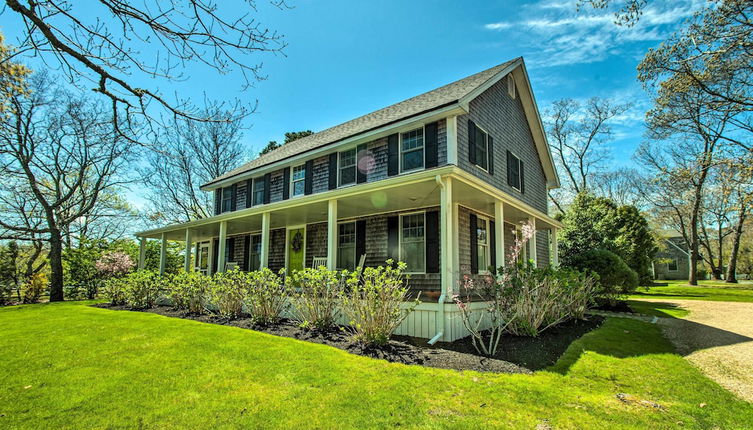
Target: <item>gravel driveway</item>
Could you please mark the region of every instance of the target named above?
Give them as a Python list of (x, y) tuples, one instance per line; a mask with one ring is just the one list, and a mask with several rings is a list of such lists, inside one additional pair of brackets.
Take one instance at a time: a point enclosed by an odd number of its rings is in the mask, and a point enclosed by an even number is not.
[(676, 346), (677, 350), (709, 377), (727, 389), (750, 402), (753, 402), (753, 303), (721, 302), (690, 300), (662, 300), (649, 299), (649, 301), (675, 304), (690, 311), (689, 316), (683, 319), (661, 318), (658, 322), (662, 327), (667, 338)]

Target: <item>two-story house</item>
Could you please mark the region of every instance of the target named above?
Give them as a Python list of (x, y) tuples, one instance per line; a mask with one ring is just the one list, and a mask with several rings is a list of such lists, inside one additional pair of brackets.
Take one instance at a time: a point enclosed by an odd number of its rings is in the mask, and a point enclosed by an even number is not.
[(422, 292), (422, 304), (404, 323), (398, 333), (440, 340), (453, 340), (465, 336), (451, 299), (464, 275), (483, 275), (489, 268), (502, 266), (523, 220), (534, 221), (537, 233), (525, 253), (540, 266), (557, 262), (555, 230), (562, 225), (548, 214), (547, 191), (560, 185), (523, 60), (519, 58), (287, 144), (205, 184), (202, 189), (215, 194), (213, 217), (141, 232), (138, 238), (163, 240), (186, 241), (186, 268), (210, 274), (236, 265), (245, 270), (285, 268), (289, 271), (322, 264), (332, 269), (354, 269), (363, 255), (367, 266), (382, 265), (388, 258), (407, 262), (411, 289)]

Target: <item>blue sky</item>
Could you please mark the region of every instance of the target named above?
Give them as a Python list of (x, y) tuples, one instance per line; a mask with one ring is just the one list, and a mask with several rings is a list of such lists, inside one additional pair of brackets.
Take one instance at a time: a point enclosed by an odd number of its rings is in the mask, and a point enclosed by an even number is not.
[[(641, 139), (643, 114), (649, 106), (648, 98), (636, 80), (636, 66), (647, 49), (656, 45), (703, 4), (703, 0), (652, 1), (638, 25), (630, 29), (614, 26), (612, 12), (587, 10), (578, 14), (574, 0), (503, 1), (472, 2), (460, 1), (400, 1), (290, 0), (291, 9), (279, 9), (261, 1), (255, 15), (263, 25), (284, 34), (287, 44), (284, 55), (261, 53), (250, 60), (263, 63), (263, 73), (268, 77), (245, 92), (240, 92), (239, 76), (233, 73), (222, 76), (193, 64), (184, 71), (186, 81), (173, 84), (149, 82), (139, 77), (139, 83), (200, 102), (204, 95), (217, 99), (258, 100), (258, 111), (248, 119), (244, 139), (251, 157), (270, 140), (282, 140), (284, 131), (308, 129), (318, 131), (442, 85), (518, 56), (525, 58), (539, 106), (543, 113), (552, 101), (564, 97), (584, 99), (594, 96), (614, 98), (618, 102), (633, 102), (634, 108), (616, 120), (612, 147), (614, 164), (628, 164), (634, 149)], [(7, 12), (0, 16), (0, 26), (12, 42), (19, 28), (13, 16)]]

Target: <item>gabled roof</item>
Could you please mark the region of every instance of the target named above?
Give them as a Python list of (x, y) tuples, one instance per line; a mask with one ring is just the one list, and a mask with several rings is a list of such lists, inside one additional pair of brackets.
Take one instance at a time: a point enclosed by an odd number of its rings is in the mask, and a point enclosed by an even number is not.
[[(522, 56), (430, 91), (389, 106), (284, 145), (218, 177), (203, 185), (202, 189), (212, 189), (214, 184), (252, 171), (260, 168), (357, 135), (378, 128), (454, 104), (467, 105), (468, 101), (519, 66), (523, 65)], [(541, 153), (541, 145), (537, 145), (544, 165), (551, 164), (551, 169), (544, 169), (551, 183), (558, 184), (553, 162), (544, 138), (545, 153)], [(537, 110), (533, 101), (535, 121), (529, 119), (529, 124), (541, 126)], [(524, 71), (527, 92), (532, 96), (527, 80), (527, 75)], [(542, 127), (540, 135), (544, 136)]]

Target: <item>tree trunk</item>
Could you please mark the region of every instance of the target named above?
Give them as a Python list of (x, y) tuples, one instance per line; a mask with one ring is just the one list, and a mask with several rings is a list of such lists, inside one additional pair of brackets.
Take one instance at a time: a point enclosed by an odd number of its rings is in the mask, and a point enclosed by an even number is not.
[(59, 229), (56, 228), (51, 230), (49, 239), (50, 247), (49, 253), (50, 275), (50, 302), (59, 301), (64, 301), (63, 290), (63, 272), (62, 257), (63, 241), (61, 233)]
[(744, 224), (746, 216), (746, 208), (742, 208), (739, 213), (738, 221), (734, 231), (733, 244), (730, 253), (725, 282), (730, 283), (737, 283), (736, 272), (737, 261)]
[(697, 268), (699, 256), (699, 240), (698, 227), (697, 210), (695, 210), (691, 217), (690, 229), (691, 229), (690, 258), (689, 276), (688, 283), (690, 285), (697, 285)]

